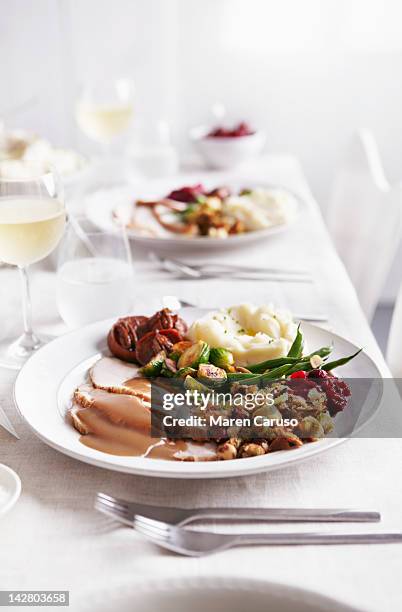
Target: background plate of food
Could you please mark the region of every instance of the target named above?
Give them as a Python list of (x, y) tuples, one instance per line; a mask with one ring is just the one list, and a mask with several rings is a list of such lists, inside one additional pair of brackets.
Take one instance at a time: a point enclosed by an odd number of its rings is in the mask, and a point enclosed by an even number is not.
[[(209, 478), (239, 476), (277, 469), (319, 454), (337, 445), (367, 423), (377, 411), (382, 395), (381, 376), (375, 364), (365, 352), (336, 334), (307, 323), (298, 326), (289, 313), (266, 305), (241, 304), (232, 308), (215, 311), (186, 307), (177, 314), (165, 309), (155, 313), (136, 313), (122, 319), (101, 321), (64, 335), (39, 350), (23, 367), (15, 382), (15, 401), (22, 417), (41, 439), (61, 452), (85, 462), (117, 471), (152, 476), (178, 478)], [(271, 418), (276, 422), (247, 436), (244, 428), (234, 430), (224, 422), (208, 439), (201, 440), (200, 431), (184, 429), (182, 438), (151, 434), (151, 403), (153, 408), (155, 379), (169, 385), (179, 383), (192, 394), (226, 386), (232, 395), (241, 397), (242, 404), (235, 404), (236, 415), (250, 414), (258, 427), (267, 423), (259, 417)], [(254, 403), (254, 398), (267, 392), (268, 386), (275, 399), (263, 405)], [(213, 402), (208, 405), (206, 415), (215, 409)], [(246, 395), (251, 403), (242, 405)]]
[(221, 183), (207, 179), (201, 183), (192, 177), (184, 185), (167, 180), (99, 190), (86, 196), (85, 201), (86, 216), (95, 225), (104, 230), (117, 230), (122, 222), (127, 228), (129, 237), (150, 247), (156, 248), (161, 245), (169, 247), (228, 247), (252, 242), (286, 230), (300, 213), (301, 200), (283, 187), (264, 184), (253, 184), (249, 181)]
[(51, 165), (58, 173), (62, 180), (67, 192), (71, 191), (80, 183), (88, 179), (93, 169), (92, 164), (88, 158), (74, 150), (54, 146), (47, 140), (34, 133), (23, 130), (12, 130), (8, 131), (0, 129), (0, 159), (9, 161), (8, 172), (19, 178), (24, 169), (23, 162), (32, 161), (45, 166)]

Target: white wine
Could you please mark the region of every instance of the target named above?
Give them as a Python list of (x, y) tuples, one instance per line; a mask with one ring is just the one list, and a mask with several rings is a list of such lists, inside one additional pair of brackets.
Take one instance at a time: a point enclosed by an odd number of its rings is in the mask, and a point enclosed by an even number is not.
[(109, 142), (113, 137), (126, 129), (130, 122), (132, 114), (132, 104), (110, 106), (96, 105), (90, 105), (83, 103), (77, 104), (76, 116), (78, 124), (84, 133), (91, 138), (99, 142)]
[(65, 223), (65, 211), (63, 205), (56, 199), (18, 196), (0, 199), (0, 261), (20, 266), (24, 266), (38, 261), (50, 254), (57, 245), (62, 235)]

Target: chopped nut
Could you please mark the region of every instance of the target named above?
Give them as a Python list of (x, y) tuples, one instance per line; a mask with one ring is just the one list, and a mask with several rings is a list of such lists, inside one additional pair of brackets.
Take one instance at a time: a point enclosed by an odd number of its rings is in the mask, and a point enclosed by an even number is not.
[(299, 447), (303, 445), (303, 443), (297, 435), (289, 431), (283, 430), (279, 431), (279, 427), (277, 430), (277, 436), (271, 443), (269, 447), (269, 452), (272, 452), (282, 450), (288, 450), (294, 447)]
[(228, 440), (229, 445), (230, 444), (233, 445), (237, 450), (241, 446), (242, 442), (241, 438), (233, 437)]
[(242, 446), (240, 450), (240, 455), (242, 458), (262, 455), (266, 453), (269, 446), (265, 443), (256, 444), (258, 443), (247, 443)]
[(225, 443), (220, 444), (217, 449), (217, 455), (218, 459), (223, 460), (228, 460), (235, 459), (237, 455), (237, 447), (232, 444), (228, 442), (223, 442)]
[(322, 365), (323, 361), (323, 360), (319, 355), (315, 354), (310, 358), (310, 362), (311, 366), (315, 369), (319, 368)]

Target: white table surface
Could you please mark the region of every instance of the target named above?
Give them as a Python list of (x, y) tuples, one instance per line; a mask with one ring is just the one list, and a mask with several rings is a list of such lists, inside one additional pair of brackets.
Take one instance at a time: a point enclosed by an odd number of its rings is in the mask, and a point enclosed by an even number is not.
[[(246, 576), (287, 583), (316, 590), (365, 610), (385, 611), (402, 609), (400, 574), (402, 566), (402, 547), (398, 545), (318, 547), (250, 547), (232, 550), (202, 559), (183, 558), (163, 553), (126, 528), (122, 528), (92, 509), (94, 494), (99, 490), (145, 503), (188, 506), (224, 505), (361, 507), (383, 512), (383, 529), (402, 529), (400, 472), (402, 467), (402, 445), (399, 439), (355, 439), (313, 459), (276, 472), (244, 478), (203, 481), (168, 481), (120, 474), (83, 464), (58, 453), (38, 440), (20, 420), (13, 405), (12, 390), (15, 373), (2, 369), (0, 373), (0, 401), (21, 437), (19, 442), (0, 429), (0, 460), (15, 469), (21, 477), (23, 493), (14, 510), (0, 521), (0, 589), (70, 589), (71, 610), (79, 610), (80, 596), (89, 590), (111, 589), (146, 578), (207, 575)], [(143, 307), (159, 308), (161, 295), (173, 294), (201, 306), (221, 306), (243, 301), (273, 301), (296, 312), (327, 312), (333, 330), (365, 348), (374, 359), (385, 377), (391, 376), (358, 303), (357, 297), (344, 269), (331, 244), (316, 203), (312, 197), (297, 161), (289, 156), (271, 156), (242, 171), (242, 175), (252, 179), (282, 184), (303, 196), (307, 205), (299, 222), (288, 232), (242, 251), (217, 252), (210, 259), (292, 264), (310, 269), (316, 281), (315, 287), (266, 283), (203, 281), (173, 281), (161, 273), (152, 272), (144, 251), (136, 249), (133, 253), (137, 271), (135, 303), (136, 313)], [(58, 316), (54, 296), (55, 274), (42, 266), (33, 270), (33, 300), (37, 330), (61, 334), (65, 329)], [(14, 269), (0, 269), (0, 334), (18, 333), (20, 305), (18, 275)]]

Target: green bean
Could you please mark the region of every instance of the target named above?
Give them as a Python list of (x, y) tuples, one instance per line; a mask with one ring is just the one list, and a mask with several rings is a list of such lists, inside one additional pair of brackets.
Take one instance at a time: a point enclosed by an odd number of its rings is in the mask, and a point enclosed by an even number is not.
[(333, 346), (328, 346), (320, 348), (316, 351), (314, 351), (308, 355), (302, 358), (308, 360), (315, 355), (318, 355), (323, 358), (327, 357), (332, 351), (333, 350)]
[(254, 381), (257, 382), (259, 381), (261, 375), (259, 374), (247, 373), (240, 372), (237, 372), (233, 373), (227, 373), (227, 378), (228, 382), (244, 382), (244, 384), (252, 384)]
[(299, 358), (302, 356), (303, 344), (303, 335), (301, 331), (300, 330), (300, 322), (297, 328), (297, 332), (294, 340), (291, 346), (287, 355), (287, 357), (290, 357)]
[(278, 367), (284, 365), (289, 364), (296, 363), (300, 360), (295, 357), (282, 357), (278, 358), (269, 360), (252, 365), (249, 365), (248, 368), (251, 372), (255, 373), (264, 372), (270, 369)]
[[(261, 375), (261, 383), (265, 383), (264, 382), (269, 380), (278, 379), (287, 374), (290, 368), (295, 367), (293, 366), (288, 364), (273, 369)], [(302, 368), (297, 368), (300, 369)]]
[(330, 362), (324, 364), (321, 368), (322, 369), (328, 371), (336, 368), (346, 364), (359, 354), (363, 349), (362, 348), (352, 355)]
[(301, 361), (308, 362), (313, 355), (318, 355), (324, 358), (328, 356), (332, 352), (332, 347), (321, 347), (321, 348), (306, 356), (297, 358), (298, 357), (290, 357), (288, 356), (269, 360), (252, 365), (249, 365), (248, 368), (252, 373), (263, 373), (270, 369), (274, 368), (288, 364), (296, 364)]
[(307, 372), (312, 370), (313, 368), (310, 362), (308, 361), (301, 361), (303, 362), (299, 362), (293, 366), (290, 366), (289, 371), (288, 369), (287, 375), (291, 375), (295, 372), (301, 371), (305, 371)]

